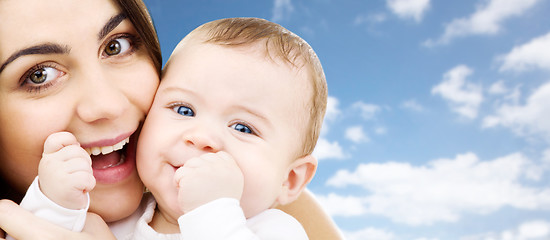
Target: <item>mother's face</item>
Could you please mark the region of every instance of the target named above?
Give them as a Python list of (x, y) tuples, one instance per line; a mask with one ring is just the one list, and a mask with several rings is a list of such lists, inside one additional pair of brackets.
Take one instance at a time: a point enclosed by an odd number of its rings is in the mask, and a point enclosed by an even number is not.
[(48, 0), (0, 0), (0, 172), (18, 191), (23, 192), (36, 175), (44, 141), (49, 134), (60, 131), (68, 131), (74, 134), (84, 148), (104, 150), (102, 155), (92, 156), (97, 186), (91, 193), (92, 201), (91, 210), (101, 215), (108, 222), (121, 218), (134, 211), (141, 197), (142, 186), (135, 169), (135, 138), (130, 138), (130, 143), (122, 150), (109, 153), (108, 148), (134, 135), (150, 106), (158, 83), (158, 75), (133, 25), (110, 0)]

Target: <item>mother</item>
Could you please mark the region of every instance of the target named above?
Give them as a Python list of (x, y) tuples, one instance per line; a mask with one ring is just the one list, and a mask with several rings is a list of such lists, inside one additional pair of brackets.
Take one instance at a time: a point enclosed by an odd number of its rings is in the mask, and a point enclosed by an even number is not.
[[(112, 226), (132, 222), (131, 215), (138, 209), (143, 189), (135, 168), (135, 146), (138, 130), (150, 106), (159, 81), (161, 62), (160, 48), (152, 22), (142, 0), (83, 0), (79, 1), (63, 0), (0, 0), (0, 199), (19, 201), (36, 174), (44, 140), (53, 132), (68, 131), (74, 134), (83, 147), (100, 154), (92, 156), (97, 185), (91, 193), (90, 211), (99, 215)], [(310, 195), (306, 195), (286, 209), (303, 223), (311, 239), (334, 239), (338, 232)], [(7, 213), (25, 212), (10, 201), (2, 200), (0, 204), (0, 227), (11, 233), (22, 234), (29, 233), (30, 228), (20, 225), (7, 224)], [(26, 214), (16, 214), (14, 222), (37, 222), (35, 218)], [(42, 223), (41, 231), (52, 232), (56, 227)], [(122, 150), (114, 151), (112, 146), (127, 143)], [(33, 227), (33, 234), (41, 234)], [(118, 237), (124, 232), (115, 232)]]

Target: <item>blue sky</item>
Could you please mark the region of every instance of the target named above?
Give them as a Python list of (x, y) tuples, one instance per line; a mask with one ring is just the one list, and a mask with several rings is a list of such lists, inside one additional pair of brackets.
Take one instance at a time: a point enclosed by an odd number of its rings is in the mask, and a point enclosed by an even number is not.
[(550, 239), (550, 23), (550, 2), (546, 0), (473, 0), (451, 1), (421, 0), (280, 0), (268, 1), (220, 0), (188, 1), (146, 0), (158, 30), (165, 62), (178, 41), (194, 28), (205, 22), (224, 17), (260, 17), (277, 22), (305, 39), (315, 49), (324, 67), (329, 87), (329, 107), (322, 134), (315, 152), (320, 161), (318, 172), (309, 188), (315, 194), (349, 240), (363, 239), (386, 240), (412, 239), (421, 240), (449, 239), (468, 240)]

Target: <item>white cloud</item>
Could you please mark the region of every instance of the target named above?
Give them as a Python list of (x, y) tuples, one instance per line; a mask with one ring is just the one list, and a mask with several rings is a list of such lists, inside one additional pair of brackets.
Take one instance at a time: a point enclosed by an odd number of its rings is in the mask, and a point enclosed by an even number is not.
[(366, 209), (364, 204), (364, 200), (358, 197), (352, 196), (342, 196), (332, 193), (331, 193), (326, 196), (320, 195), (316, 195), (316, 198), (323, 207), (327, 212), (329, 214), (335, 216), (335, 215), (340, 216), (358, 216), (366, 213), (367, 209)]
[(550, 164), (550, 148), (548, 149), (547, 149), (544, 151), (542, 159), (545, 164)]
[[(534, 177), (532, 173), (537, 171), (538, 166), (521, 154), (516, 153), (488, 161), (480, 161), (475, 153), (458, 154), (454, 159), (437, 159), (423, 166), (413, 166), (407, 163), (395, 163), (397, 162), (360, 164), (354, 171), (340, 170), (326, 182), (327, 185), (338, 188), (344, 188), (348, 186), (358, 186), (364, 188), (371, 195), (351, 198), (358, 202), (364, 204), (366, 214), (386, 216), (396, 222), (400, 222), (412, 225), (427, 225), (442, 221), (447, 222), (457, 222), (462, 215), (467, 213), (480, 214), (488, 214), (506, 206), (520, 209), (537, 210), (550, 210), (550, 188), (545, 189), (527, 186), (521, 183), (529, 179), (540, 180), (540, 174)], [(330, 213), (334, 216), (343, 215), (348, 212), (341, 213), (334, 210)], [(336, 195), (331, 197), (337, 199)]]
[(377, 28), (377, 26), (383, 23), (388, 19), (387, 14), (383, 13), (368, 13), (370, 14), (365, 14), (357, 15), (354, 20), (353, 24), (356, 26), (365, 26), (368, 33), (374, 35), (383, 35), (384, 33)]
[(424, 107), (420, 104), (414, 99), (410, 99), (402, 103), (401, 105), (403, 108), (411, 110), (416, 112), (420, 112), (424, 111)]
[(550, 238), (550, 222), (543, 220), (534, 220), (532, 221), (524, 222), (517, 227), (517, 229), (509, 230), (505, 230), (500, 233), (487, 233), (464, 237), (460, 238), (460, 240), (486, 240), (490, 239), (501, 240), (546, 240)]
[(472, 35), (492, 35), (497, 33), (501, 30), (503, 22), (508, 19), (515, 16), (519, 16), (532, 7), (541, 0), (489, 0), (487, 1), (483, 1), (484, 4), (478, 5), (475, 12), (468, 17), (455, 19), (453, 21), (446, 25), (444, 34), (439, 39), (435, 40), (430, 39), (425, 41), (424, 45), (429, 47), (443, 44), (447, 44), (453, 39), (457, 37), (462, 37)]
[(337, 141), (331, 142), (326, 139), (321, 137), (318, 141), (313, 153), (313, 157), (314, 155), (318, 160), (327, 159), (344, 159), (347, 157), (346, 156), (342, 148)]
[(337, 118), (341, 113), (341, 111), (339, 108), (339, 101), (336, 97), (328, 96), (327, 102), (327, 106), (325, 118), (328, 120), (333, 120)]
[(451, 106), (452, 110), (460, 115), (469, 119), (475, 119), (477, 116), (479, 106), (483, 100), (482, 91), (481, 86), (466, 81), (467, 77), (472, 74), (472, 70), (468, 67), (464, 65), (458, 65), (444, 74), (442, 82), (432, 88), (432, 94), (440, 95), (443, 98), (448, 101)]
[(510, 128), (517, 134), (521, 136), (541, 136), (550, 141), (550, 119), (550, 91), (550, 82), (549, 82), (536, 89), (527, 99), (524, 106), (516, 103), (506, 103), (499, 106), (494, 115), (488, 116), (483, 119), (483, 127), (488, 128), (499, 126), (502, 126)]
[(341, 111), (339, 108), (339, 101), (336, 97), (328, 96), (327, 103), (327, 107), (325, 116), (321, 130), (321, 136), (324, 136), (329, 132), (331, 123), (336, 120), (341, 116)]
[(364, 229), (352, 232), (345, 232), (345, 236), (347, 240), (363, 240), (367, 239), (378, 240), (392, 240), (397, 239), (393, 233), (381, 229), (371, 228), (370, 227)]
[(387, 133), (387, 129), (384, 127), (376, 127), (374, 131), (375, 131), (376, 134), (381, 135), (385, 135)]
[(489, 87), (488, 92), (491, 94), (495, 95), (499, 95), (507, 93), (509, 91), (502, 80), (494, 83)]
[(354, 23), (355, 25), (370, 24), (376, 24), (384, 22), (387, 18), (385, 14), (383, 13), (373, 13), (375, 14), (363, 15), (359, 15), (355, 17)]
[(540, 221), (534, 221), (523, 223), (523, 224), (519, 226), (518, 231), (519, 238), (517, 239), (530, 239), (543, 238), (548, 239), (549, 236), (550, 238), (550, 222), (542, 221), (538, 220)]
[(367, 136), (363, 130), (362, 126), (353, 126), (348, 128), (347, 128), (345, 133), (345, 137), (349, 140), (355, 143), (367, 142), (370, 140)]
[(519, 72), (538, 68), (546, 70), (550, 70), (550, 33), (547, 33), (546, 35), (538, 37), (523, 45), (514, 47), (509, 53), (498, 58), (503, 62), (500, 68), (500, 71), (515, 71)]
[(294, 10), (294, 8), (291, 2), (291, 0), (274, 0), (274, 5), (273, 12), (272, 21), (276, 22), (282, 20), (287, 19)]
[(339, 108), (339, 101), (336, 97), (328, 96), (327, 108), (326, 112), (325, 117), (321, 131), (321, 135), (317, 142), (316, 146), (314, 150), (313, 154), (318, 160), (329, 159), (344, 159), (347, 157), (343, 149), (337, 141), (330, 142), (325, 136), (327, 135), (330, 129), (330, 125), (335, 121), (341, 116), (341, 111)]
[(355, 102), (352, 106), (353, 109), (358, 109), (363, 119), (368, 120), (373, 119), (376, 115), (377, 113), (381, 111), (381, 107), (377, 105), (365, 103), (361, 101)]
[(417, 23), (421, 21), (425, 13), (430, 7), (430, 0), (387, 0), (386, 3), (389, 9), (395, 14), (399, 17), (405, 19), (414, 19)]

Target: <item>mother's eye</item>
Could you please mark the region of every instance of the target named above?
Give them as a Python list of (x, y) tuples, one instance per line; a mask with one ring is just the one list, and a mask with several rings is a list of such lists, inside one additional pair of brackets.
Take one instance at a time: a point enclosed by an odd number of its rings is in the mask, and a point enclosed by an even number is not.
[(43, 83), (48, 80), (49, 77), (51, 80), (52, 73), (54, 73), (55, 69), (53, 68), (48, 67), (46, 68), (42, 68), (35, 71), (29, 76), (29, 80), (34, 83), (40, 84)]
[(107, 42), (104, 49), (104, 54), (108, 56), (121, 55), (119, 54), (125, 55), (123, 54), (129, 53), (130, 50), (132, 50), (132, 43), (130, 39), (126, 37), (120, 37)]
[(65, 74), (64, 72), (59, 70), (54, 67), (38, 65), (30, 69), (24, 77), (22, 84), (24, 85), (28, 84), (37, 85), (44, 85), (64, 75)]

